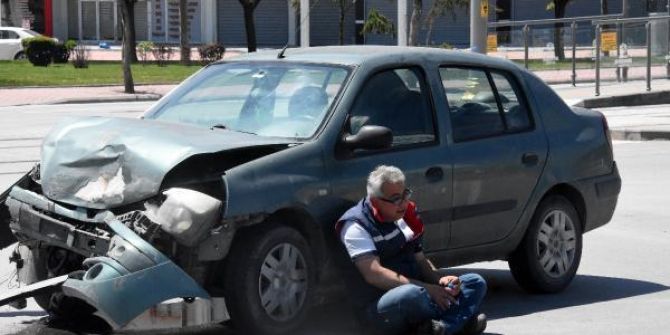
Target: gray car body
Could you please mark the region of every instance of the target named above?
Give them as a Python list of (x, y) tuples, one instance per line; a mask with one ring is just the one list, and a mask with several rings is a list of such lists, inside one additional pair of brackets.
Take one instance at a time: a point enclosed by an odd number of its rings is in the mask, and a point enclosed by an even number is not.
[[(113, 211), (132, 202), (141, 201), (179, 183), (213, 182), (219, 186), (223, 208), (220, 220), (198, 244), (198, 258), (202, 261), (217, 261), (226, 257), (236, 234), (248, 225), (281, 223), (292, 225), (306, 237), (322, 270), (330, 269), (328, 247), (334, 238), (333, 224), (344, 211), (365, 195), (364, 177), (378, 164), (395, 164), (407, 172), (409, 185), (416, 187), (416, 200), (427, 224), (426, 251), (440, 266), (451, 266), (475, 261), (505, 259), (519, 244), (540, 201), (549, 194), (560, 194), (571, 200), (578, 212), (585, 232), (607, 223), (613, 214), (620, 187), (620, 180), (600, 114), (586, 109), (571, 109), (537, 77), (510, 62), (465, 52), (454, 52), (425, 48), (357, 47), (329, 47), (287, 50), (283, 59), (277, 59), (277, 52), (254, 53), (229, 62), (292, 62), (343, 66), (350, 70), (349, 77), (331, 106), (329, 114), (313, 138), (292, 140), (265, 138), (216, 129), (197, 129), (191, 126), (164, 125), (150, 119), (179, 92), (178, 88), (145, 113), (144, 120), (86, 119), (76, 125), (99, 124), (103, 127), (65, 134), (66, 125), (60, 126), (45, 140), (42, 165), (42, 185), (49, 200), (78, 207)], [(368, 78), (381, 70), (409, 66), (421, 69), (429, 88), (437, 132), (437, 140), (428, 145), (343, 154), (339, 150), (346, 127), (348, 112)], [(440, 65), (496, 69), (511, 74), (523, 92), (534, 121), (534, 128), (526, 134), (491, 137), (471, 150), (453, 140), (446, 98), (439, 73)], [(458, 192), (468, 190), (468, 183), (459, 184), (458, 176), (477, 170), (477, 166), (464, 163), (483, 160), (505, 136), (514, 142), (500, 142), (503, 150), (508, 144), (513, 155), (525, 145), (537, 158), (521, 199), (477, 202), (487, 197), (509, 193), (508, 185), (496, 169), (517, 169), (517, 176), (525, 177), (521, 155), (505, 162), (490, 161), (494, 167), (478, 177), (490, 181), (483, 195), (463, 199)], [(124, 197), (88, 202), (73, 196), (76, 190), (100, 177), (112, 165), (109, 176), (121, 166), (150, 180), (125, 190)], [(133, 317), (122, 313), (103, 293), (108, 286), (72, 280), (63, 287), (101, 309), (100, 313), (112, 326), (121, 327)], [(507, 211), (515, 218), (496, 225), (471, 224), (482, 217)], [(184, 296), (184, 292), (173, 293), (132, 297), (141, 306), (149, 306), (172, 296)], [(185, 282), (185, 292), (202, 292), (195, 283), (184, 278), (185, 274), (171, 270), (170, 278)], [(438, 180), (424, 180), (431, 167), (444, 172)], [(142, 253), (155, 254), (150, 246), (132, 243)], [(92, 263), (115, 264), (111, 250), (107, 258)], [(130, 242), (139, 238), (131, 231), (124, 231), (124, 238)], [(66, 191), (72, 178), (77, 179), (78, 188)], [(114, 280), (129, 279), (131, 274), (116, 273)], [(95, 129), (115, 135), (100, 139)], [(456, 228), (451, 224), (460, 218), (468, 223)], [(148, 265), (141, 271), (165, 271)], [(155, 283), (147, 281), (139, 286), (151, 287)], [(68, 150), (68, 146), (78, 146), (81, 150)], [(196, 75), (182, 85), (198, 79)]]

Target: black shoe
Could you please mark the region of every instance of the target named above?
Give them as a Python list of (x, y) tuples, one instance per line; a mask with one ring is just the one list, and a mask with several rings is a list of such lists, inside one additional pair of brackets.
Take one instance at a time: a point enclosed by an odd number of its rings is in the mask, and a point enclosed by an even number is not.
[(482, 334), (486, 328), (487, 324), (487, 316), (483, 313), (479, 313), (468, 320), (464, 327), (457, 335), (475, 335)]
[(419, 325), (416, 331), (416, 335), (446, 335), (446, 325), (442, 321), (434, 320), (427, 320)]

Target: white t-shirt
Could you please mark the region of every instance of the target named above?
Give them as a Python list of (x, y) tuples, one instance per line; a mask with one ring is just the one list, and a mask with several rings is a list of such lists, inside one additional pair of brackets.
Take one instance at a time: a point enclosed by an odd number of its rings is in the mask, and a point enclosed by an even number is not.
[[(348, 253), (351, 259), (354, 260), (359, 257), (369, 254), (376, 254), (377, 252), (372, 236), (358, 223), (354, 221), (347, 221), (340, 232), (340, 238), (345, 246)], [(378, 238), (389, 240), (401, 233), (405, 236), (405, 240), (409, 241), (414, 237), (414, 233), (404, 220), (403, 218), (395, 222), (397, 228), (386, 235)]]

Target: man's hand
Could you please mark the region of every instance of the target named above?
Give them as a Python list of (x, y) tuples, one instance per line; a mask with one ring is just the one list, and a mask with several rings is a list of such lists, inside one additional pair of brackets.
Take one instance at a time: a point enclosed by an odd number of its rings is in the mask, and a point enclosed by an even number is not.
[(445, 310), (449, 308), (453, 304), (457, 304), (457, 300), (452, 294), (451, 289), (437, 285), (427, 284), (424, 286), (431, 298), (439, 307)]
[(447, 288), (449, 293), (454, 297), (458, 296), (460, 293), (460, 287), (461, 283), (459, 277), (453, 276), (444, 276), (439, 279), (439, 285), (444, 287)]

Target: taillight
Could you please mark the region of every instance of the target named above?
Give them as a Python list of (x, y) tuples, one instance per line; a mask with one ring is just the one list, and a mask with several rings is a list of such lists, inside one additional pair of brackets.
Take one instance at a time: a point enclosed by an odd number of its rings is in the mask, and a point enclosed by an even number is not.
[(607, 139), (610, 149), (612, 153), (612, 158), (613, 156), (613, 147), (611, 134), (606, 117), (602, 112), (598, 112), (601, 116), (603, 126), (603, 130)]

